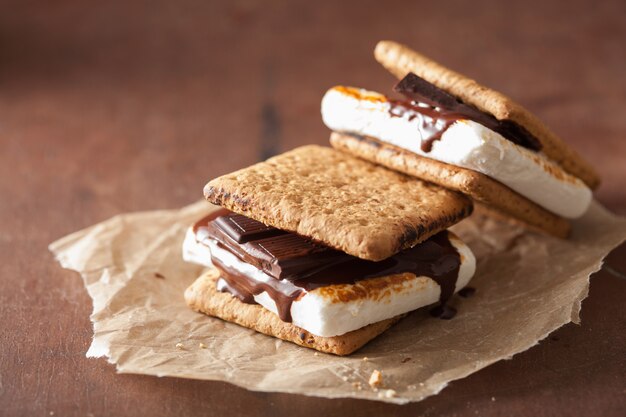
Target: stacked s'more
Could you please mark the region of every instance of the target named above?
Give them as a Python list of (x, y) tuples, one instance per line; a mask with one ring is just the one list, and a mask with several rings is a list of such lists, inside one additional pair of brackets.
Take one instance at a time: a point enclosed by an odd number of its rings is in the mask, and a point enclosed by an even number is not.
[(410, 312), (424, 306), (431, 306), (431, 314), (449, 319), (455, 311), (445, 304), (454, 293), (465, 287), (474, 274), (476, 262), (471, 250), (447, 228), (471, 214), (472, 201), (462, 194), (377, 165), (332, 148), (311, 145), (301, 147), (252, 166), (212, 180), (205, 186), (204, 193), (208, 201), (221, 207), (189, 227), (183, 246), (183, 256), (186, 260), (210, 267), (185, 291), (185, 298), (191, 309), (303, 346), (338, 355), (350, 354), (386, 330)]
[(375, 50), (375, 58), (400, 80), (394, 88), (400, 99), (394, 99), (372, 91), (339, 85), (328, 91), (322, 101), (322, 116), (325, 123), (333, 132), (331, 142), (333, 147), (384, 166), (468, 195), (482, 208), (501, 217), (520, 221), (531, 228), (566, 238), (570, 230), (570, 221), (583, 215), (591, 204), (592, 190), (600, 184), (598, 176), (589, 164), (530, 112), (509, 98), (435, 62), (401, 44), (389, 41), (380, 41)]
[(322, 101), (322, 118), (331, 131), (331, 147), (305, 146), (208, 182), (204, 191), (207, 201), (222, 207), (189, 228), (183, 247), (184, 259), (210, 268), (185, 291), (186, 302), (195, 310), (303, 346), (338, 355), (351, 354), (413, 310), (432, 305), (431, 314), (450, 319), (455, 310), (445, 303), (471, 280), (477, 263), (470, 249), (447, 228), (471, 214), (474, 203), (485, 210), (559, 237), (567, 237), (571, 220), (585, 214), (599, 180), (593, 168), (529, 112), (506, 97), (436, 63), (402, 45), (384, 40), (376, 46), (375, 58), (400, 79), (395, 88), (401, 100), (355, 87), (337, 86), (328, 91)]

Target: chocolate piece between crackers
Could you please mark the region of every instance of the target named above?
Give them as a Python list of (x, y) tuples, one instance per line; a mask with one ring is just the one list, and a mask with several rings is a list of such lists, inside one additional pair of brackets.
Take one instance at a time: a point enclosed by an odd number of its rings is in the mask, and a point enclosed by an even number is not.
[[(379, 166), (330, 148), (311, 145), (302, 147), (249, 167), (210, 181), (205, 187), (204, 193), (208, 201), (268, 225), (303, 236), (352, 256), (371, 261), (384, 260), (405, 249), (410, 248), (465, 218), (472, 212), (472, 201), (463, 195)], [(216, 283), (221, 273), (216, 270), (211, 270), (189, 287), (184, 296), (188, 305), (195, 310), (285, 340), (324, 352), (342, 355), (350, 354), (400, 320), (404, 314), (372, 324), (338, 336), (324, 337), (314, 335), (280, 318), (260, 305), (247, 304), (229, 294), (217, 290)]]

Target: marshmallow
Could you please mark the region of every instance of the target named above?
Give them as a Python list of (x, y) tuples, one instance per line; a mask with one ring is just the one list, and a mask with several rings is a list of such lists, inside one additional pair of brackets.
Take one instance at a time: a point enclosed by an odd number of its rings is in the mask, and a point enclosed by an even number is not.
[(517, 145), (497, 133), (471, 120), (458, 120), (445, 130), (440, 139), (435, 141), (429, 153), (421, 150), (421, 139), (416, 119), (411, 119), (409, 112), (399, 115), (390, 113), (390, 104), (386, 96), (370, 91), (347, 87), (334, 87), (327, 92), (322, 101), (321, 110), (324, 123), (332, 130), (371, 137), (428, 158), (479, 172), (500, 182), (549, 211), (566, 218), (578, 218), (586, 212), (592, 200), (592, 192), (581, 180), (567, 173), (544, 156)]
[[(398, 275), (361, 280), (354, 284), (342, 284), (326, 286), (307, 291), (286, 280), (282, 282), (296, 291), (303, 291), (302, 295), (291, 304), (292, 323), (318, 336), (328, 337), (340, 335), (389, 318), (438, 302), (441, 290), (438, 284), (429, 277), (403, 274), (401, 280)], [(188, 229), (183, 246), (183, 256), (185, 260), (207, 266), (211, 266), (210, 255), (229, 267), (257, 282), (277, 279), (266, 274), (252, 265), (244, 262), (230, 252), (219, 247), (211, 240), (208, 246), (196, 241), (193, 230)], [(455, 292), (466, 286), (475, 272), (476, 264), (474, 253), (457, 237), (450, 232), (450, 241), (460, 254), (461, 262)], [(265, 291), (253, 297), (255, 302), (278, 315), (277, 307), (273, 299)], [(223, 282), (218, 281), (218, 289), (223, 289)]]

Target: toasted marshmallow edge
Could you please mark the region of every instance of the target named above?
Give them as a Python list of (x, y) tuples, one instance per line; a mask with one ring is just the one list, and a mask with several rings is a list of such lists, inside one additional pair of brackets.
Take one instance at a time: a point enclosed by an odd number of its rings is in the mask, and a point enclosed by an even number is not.
[[(305, 290), (303, 295), (293, 302), (291, 307), (292, 323), (315, 335), (326, 337), (341, 335), (368, 325), (400, 315), (437, 302), (441, 292), (439, 285), (429, 277), (404, 274), (406, 278), (394, 283), (393, 276), (367, 279), (353, 284), (343, 284), (323, 287), (310, 291)], [(207, 266), (211, 266), (210, 257), (205, 257), (208, 251), (226, 265), (256, 281), (263, 282), (275, 279), (253, 266), (242, 261), (234, 255), (214, 244), (208, 247), (196, 241), (191, 228), (186, 234), (183, 250), (185, 260)], [(455, 293), (466, 286), (475, 273), (476, 261), (472, 251), (457, 237), (450, 232), (450, 241), (459, 252), (461, 259), (459, 274), (456, 284)], [(277, 307), (274, 301), (266, 291), (254, 296), (255, 302), (278, 315)], [(355, 298), (349, 297), (345, 301), (335, 295), (344, 292), (364, 293), (368, 295)], [(292, 287), (294, 292), (304, 290), (284, 279), (286, 284)], [(385, 280), (390, 283), (382, 292), (378, 283)], [(222, 290), (223, 282), (218, 281), (218, 289)], [(378, 288), (372, 292), (367, 288)], [(352, 291), (355, 287), (361, 287), (356, 291)], [(368, 281), (376, 285), (367, 285)]]
[(417, 119), (409, 120), (409, 114), (405, 114), (401, 117), (393, 116), (389, 113), (390, 105), (385, 96), (370, 91), (347, 87), (336, 87), (329, 90), (322, 100), (321, 111), (323, 120), (327, 127), (338, 132), (352, 133), (371, 137), (428, 158), (479, 172), (500, 182), (542, 207), (560, 216), (571, 219), (580, 217), (587, 211), (592, 199), (592, 191), (579, 179), (567, 173), (540, 153), (536, 153), (513, 143), (490, 129), (470, 120), (460, 120), (456, 122), (445, 131), (440, 140), (435, 141), (430, 152), (422, 151)]

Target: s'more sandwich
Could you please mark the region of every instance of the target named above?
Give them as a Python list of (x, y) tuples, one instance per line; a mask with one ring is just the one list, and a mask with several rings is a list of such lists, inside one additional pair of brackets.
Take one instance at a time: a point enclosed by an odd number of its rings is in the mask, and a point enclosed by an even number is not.
[(378, 93), (358, 88), (339, 86), (330, 89), (323, 98), (321, 109), (324, 122), (332, 130), (331, 143), (333, 147), (387, 167), (468, 195), (481, 206), (504, 217), (519, 220), (531, 227), (561, 237), (568, 237), (570, 221), (583, 215), (591, 204), (593, 190), (599, 183), (599, 177), (589, 164), (530, 112), (507, 97), (439, 64), (401, 44), (389, 41), (380, 41), (375, 50), (375, 58), (400, 80), (393, 89), (403, 98), (394, 99)]
[(424, 306), (432, 306), (431, 315), (449, 318), (455, 311), (445, 303), (466, 285), (474, 274), (476, 262), (471, 250), (455, 235), (446, 229), (472, 213), (472, 202), (464, 195), (379, 166), (328, 147), (310, 145), (298, 148), (265, 161), (210, 181), (204, 188), (206, 200), (221, 207), (189, 228), (183, 246), (183, 258), (210, 268), (185, 291), (185, 300), (192, 309), (302, 346), (337, 355), (350, 354), (383, 332), (410, 312)]

